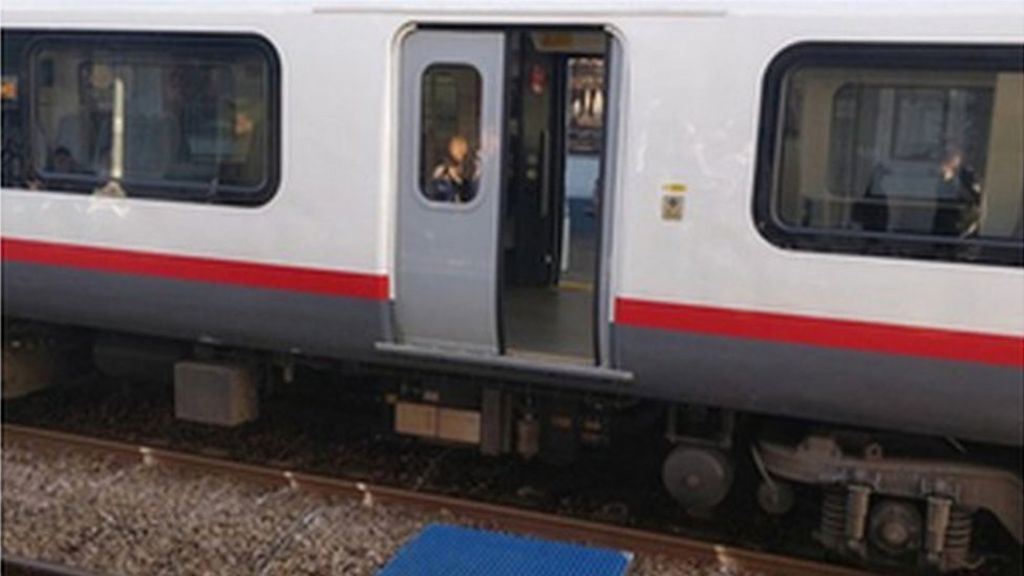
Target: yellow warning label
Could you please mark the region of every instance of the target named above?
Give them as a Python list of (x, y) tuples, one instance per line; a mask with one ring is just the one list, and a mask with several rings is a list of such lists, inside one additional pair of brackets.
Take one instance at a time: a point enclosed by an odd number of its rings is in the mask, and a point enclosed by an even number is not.
[(667, 183), (662, 186), (662, 191), (670, 193), (682, 193), (686, 192), (687, 188), (686, 184), (680, 183)]

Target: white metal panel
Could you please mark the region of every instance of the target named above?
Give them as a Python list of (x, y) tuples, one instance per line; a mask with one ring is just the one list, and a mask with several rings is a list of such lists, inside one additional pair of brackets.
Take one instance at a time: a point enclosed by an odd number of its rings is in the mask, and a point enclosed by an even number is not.
[[(284, 70), (282, 187), (273, 203), (255, 210), (146, 201), (118, 201), (4, 190), (3, 235), (372, 272), (386, 272), (392, 239), (389, 202), (393, 200), (390, 89), (394, 39), (400, 26), (412, 21), (493, 23), (601, 23), (617, 31), (629, 64), (623, 95), (621, 166), (614, 267), (619, 294), (668, 301), (1024, 336), (1024, 270), (1012, 268), (788, 251), (775, 248), (756, 233), (751, 215), (761, 77), (773, 55), (798, 41), (953, 42), (1024, 42), (1024, 8), (1018, 0), (976, 2), (919, 0), (743, 2), (523, 2), (513, 10), (479, 0), (401, 1), (383, 6), (366, 1), (204, 3), (197, 1), (79, 3), (68, 0), (11, 0), (4, 3), (4, 25), (114, 29), (232, 30), (264, 33), (279, 49)], [(666, 181), (687, 183), (685, 218), (680, 225), (659, 220), (658, 191)]]
[(386, 90), (392, 39), (401, 24), (394, 17), (328, 18), (301, 14), (201, 15), (175, 10), (140, 22), (136, 14), (83, 11), (74, 15), (12, 18), (6, 7), (4, 25), (55, 27), (59, 22), (72, 22), (71, 28), (96, 30), (209, 31), (260, 33), (277, 49), (281, 62), (281, 180), (277, 195), (266, 206), (247, 208), (151, 200), (98, 198), (68, 194), (4, 190), (2, 222), (4, 236), (70, 243), (370, 273), (387, 273), (387, 263), (380, 248), (387, 241), (385, 221), (380, 212), (382, 198), (390, 195), (383, 162), (384, 120), (391, 111)]
[[(854, 3), (844, 0), (520, 0), (513, 5), (497, 4), (489, 0), (401, 0), (383, 3), (372, 0), (224, 0), (214, 3), (203, 0), (96, 0), (88, 4), (88, 9), (109, 11), (164, 12), (175, 9), (211, 13), (250, 13), (255, 11), (339, 13), (382, 13), (446, 15), (468, 16), (472, 13), (504, 17), (523, 15), (531, 17), (562, 15), (638, 16), (642, 17), (680, 15), (685, 16), (729, 13), (818, 14), (914, 14), (923, 12), (949, 14), (1005, 13), (1020, 6), (1015, 0), (978, 0), (971, 2), (952, 0), (864, 0)], [(79, 9), (84, 5), (78, 0), (6, 0), (5, 8), (61, 11)]]
[[(903, 18), (853, 17), (843, 19), (806, 13), (799, 18), (769, 16), (664, 22), (657, 34), (655, 23), (637, 21), (621, 22), (630, 62), (629, 107), (626, 113), (621, 209), (625, 226), (618, 236), (622, 253), (620, 287), (622, 295), (662, 301), (1016, 335), (1024, 334), (1024, 269), (818, 253), (778, 249), (757, 233), (752, 215), (756, 143), (762, 76), (772, 56), (797, 41), (877, 41), (969, 42), (1024, 41), (1013, 18), (984, 15), (962, 19), (924, 12)], [(664, 183), (686, 183), (684, 220), (680, 223), (660, 220), (659, 199)], [(667, 36), (686, 40), (678, 50), (664, 50)], [(1020, 20), (1021, 9), (1009, 10)]]

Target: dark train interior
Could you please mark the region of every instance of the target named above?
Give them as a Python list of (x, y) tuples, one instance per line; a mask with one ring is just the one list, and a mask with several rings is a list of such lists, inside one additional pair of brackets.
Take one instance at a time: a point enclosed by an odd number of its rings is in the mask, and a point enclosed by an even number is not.
[(502, 237), (503, 265), (501, 304), (505, 349), (508, 354), (583, 364), (595, 363), (595, 294), (601, 223), (599, 197), (603, 167), (605, 78), (608, 35), (599, 31), (536, 31), (518, 30), (508, 32), (506, 79), (506, 135)]

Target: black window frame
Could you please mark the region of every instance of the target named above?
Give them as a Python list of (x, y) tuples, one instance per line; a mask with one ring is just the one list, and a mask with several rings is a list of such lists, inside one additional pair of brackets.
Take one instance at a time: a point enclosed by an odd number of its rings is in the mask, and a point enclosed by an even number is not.
[(801, 42), (784, 48), (769, 63), (763, 76), (755, 169), (753, 204), (753, 220), (760, 235), (773, 245), (787, 250), (1020, 267), (1024, 266), (1024, 240), (970, 239), (907, 233), (845, 230), (806, 227), (788, 223), (780, 216), (781, 144), (785, 128), (786, 84), (790, 74), (804, 67), (855, 68), (934, 71), (951, 70), (991, 71), (1024, 70), (1024, 44), (946, 44)]
[[(30, 28), (5, 28), (2, 35), (23, 35), (29, 37), (18, 56), (18, 107), (22, 110), (21, 127), (26, 138), (30, 138), (35, 114), (32, 92), (35, 85), (32, 55), (42, 47), (64, 44), (91, 44), (114, 50), (119, 46), (133, 46), (150, 50), (168, 46), (180, 50), (190, 44), (198, 48), (223, 48), (252, 50), (263, 57), (267, 78), (265, 174), (261, 185), (244, 189), (238, 186), (224, 185), (211, 192), (206, 184), (182, 182), (126, 182), (127, 198), (248, 207), (259, 207), (267, 204), (275, 197), (280, 187), (282, 158), (281, 153), (281, 61), (276, 47), (265, 36), (247, 32), (208, 32), (75, 30), (71, 31)], [(77, 177), (66, 181), (52, 180), (66, 187), (57, 190), (42, 188), (33, 193), (90, 194), (95, 187), (105, 183), (98, 178), (84, 184), (87, 179)], [(33, 146), (27, 140), (23, 147), (26, 166), (35, 166)]]

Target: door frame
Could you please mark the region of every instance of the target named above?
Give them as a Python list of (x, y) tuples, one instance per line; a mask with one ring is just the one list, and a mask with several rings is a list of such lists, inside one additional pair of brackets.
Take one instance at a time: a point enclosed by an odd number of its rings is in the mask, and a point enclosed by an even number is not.
[(617, 283), (619, 276), (618, 254), (615, 250), (615, 230), (622, 230), (623, 222), (617, 206), (618, 191), (622, 190), (620, 179), (620, 150), (626, 150), (625, 141), (626, 134), (622, 124), (627, 109), (625, 99), (626, 63), (624, 42), (618, 31), (609, 26), (604, 26), (606, 37), (604, 90), (605, 96), (603, 127), (602, 158), (599, 177), (599, 230), (597, 242), (595, 272), (594, 323), (595, 357), (597, 365), (610, 368), (617, 365), (617, 358), (613, 356), (612, 325), (613, 298), (617, 292)]
[[(612, 298), (617, 291), (611, 283), (616, 279), (613, 247), (614, 230), (619, 226), (615, 200), (616, 191), (620, 189), (618, 163), (622, 132), (619, 124), (623, 114), (624, 46), (620, 33), (609, 25), (562, 25), (533, 26), (527, 25), (503, 27), (504, 31), (576, 30), (602, 33), (605, 38), (604, 58), (605, 62), (604, 87), (605, 98), (597, 198), (597, 232), (594, 268), (591, 336), (593, 365), (598, 368), (614, 369), (617, 359), (613, 357), (612, 334)], [(505, 172), (509, 169), (511, 149), (507, 126), (511, 85), (508, 81), (508, 70), (511, 63), (510, 49), (511, 43), (506, 41), (506, 86), (504, 108), (503, 145), (501, 205), (505, 207), (508, 192)], [(506, 357), (503, 305), (505, 286), (505, 258), (499, 241), (498, 262), (498, 319), (500, 354)], [(504, 237), (506, 219), (504, 213), (499, 220), (499, 239)], [(568, 82), (568, 74), (563, 72), (561, 76), (563, 83)], [(562, 86), (563, 97), (569, 92)], [(562, 110), (561, 120), (568, 119)], [(563, 170), (563, 182), (565, 158), (562, 158)]]
[[(392, 125), (386, 132), (390, 137), (387, 145), (391, 151), (385, 171), (391, 176), (390, 203), (382, 201), (382, 207), (389, 216), (388, 243), (382, 243), (391, 275), (391, 300), (385, 325), (385, 339), (376, 345), (376, 352), (400, 356), (416, 365), (436, 365), (454, 367), (453, 360), (466, 360), (461, 367), (471, 371), (511, 368), (548, 375), (561, 374), (623, 384), (633, 381), (633, 374), (617, 368), (617, 358), (614, 352), (612, 323), (613, 299), (617, 291), (619, 259), (615, 246), (615, 230), (623, 225), (617, 206), (617, 192), (621, 189), (620, 150), (624, 150), (625, 131), (622, 123), (625, 119), (627, 68), (625, 43), (621, 32), (611, 25), (500, 25), (473, 25), (437, 22), (411, 22), (397, 30), (392, 41), (390, 117)], [(426, 30), (475, 31), (507, 31), (524, 30), (569, 29), (601, 31), (606, 37), (604, 133), (599, 176), (599, 224), (595, 268), (594, 317), (593, 333), (595, 366), (589, 367), (539, 362), (535, 359), (523, 360), (507, 356), (505, 342), (505, 325), (501, 306), (504, 288), (505, 271), (502, 243), (497, 242), (495, 305), (498, 355), (467, 358), (445, 352), (431, 353), (398, 343), (399, 328), (396, 310), (399, 221), (398, 217), (401, 174), (402, 49), (404, 42), (413, 32)], [(504, 206), (507, 192), (507, 121), (509, 90), (507, 79), (510, 52), (506, 41), (503, 69), (502, 124), (499, 200)], [(499, 241), (504, 233), (504, 214), (498, 220)]]

